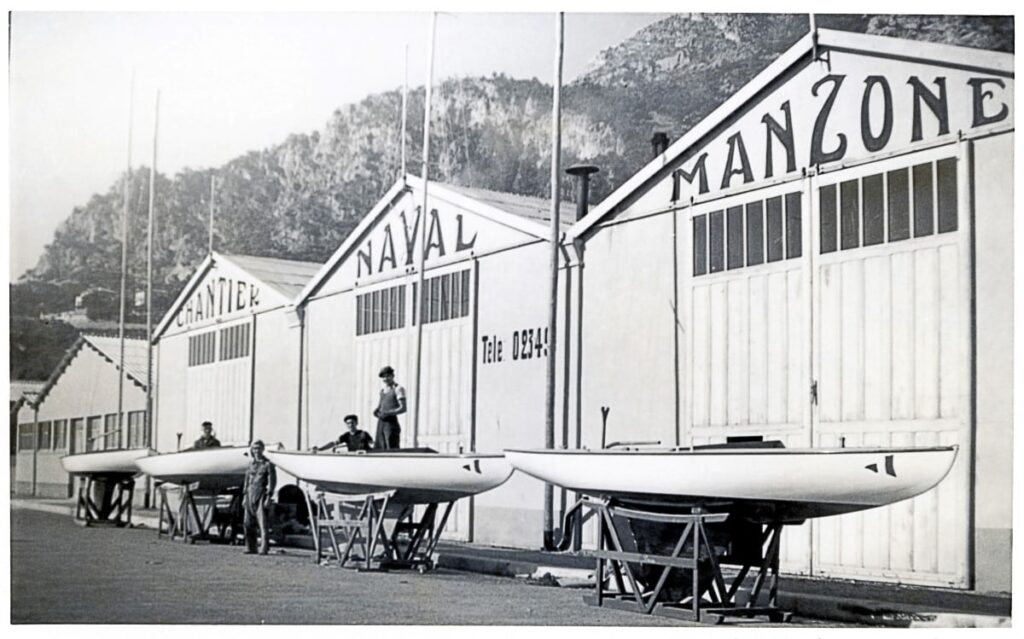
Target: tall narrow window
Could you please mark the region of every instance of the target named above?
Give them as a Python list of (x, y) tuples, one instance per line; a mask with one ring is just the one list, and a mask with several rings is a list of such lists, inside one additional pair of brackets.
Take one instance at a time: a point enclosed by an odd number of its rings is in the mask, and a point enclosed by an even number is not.
[(68, 445), (67, 434), (67, 428), (68, 422), (65, 418), (61, 420), (54, 420), (52, 434), (54, 450), (66, 450)]
[(69, 444), (69, 451), (73, 453), (80, 453), (85, 451), (85, 442), (84, 419), (80, 418), (75, 418), (71, 420), (70, 429), (70, 436), (71, 440)]
[(773, 197), (766, 200), (767, 242), (767, 256), (768, 262), (775, 262), (783, 259), (783, 206), (781, 197)]
[(47, 421), (39, 423), (39, 437), (38, 446), (40, 450), (49, 450), (51, 447), (51, 422)]
[(102, 416), (90, 416), (87, 422), (86, 443), (85, 450), (88, 451), (102, 450)]
[(693, 226), (693, 275), (696, 276), (707, 274), (707, 216), (703, 214), (694, 217), (692, 222)]
[(909, 196), (909, 181), (908, 170), (904, 168), (887, 172), (888, 233), (888, 241), (893, 242), (908, 239), (910, 235), (909, 212), (910, 205)]
[(913, 181), (914, 213), (914, 237), (920, 237), (930, 235), (934, 233), (933, 220), (934, 205), (933, 200), (932, 166), (931, 162), (914, 166), (912, 171)]
[(836, 185), (827, 185), (820, 188), (819, 193), (819, 208), (820, 218), (819, 229), (820, 235), (819, 242), (821, 254), (837, 251), (837, 228)]
[(721, 272), (724, 268), (724, 226), (723, 211), (716, 211), (711, 213), (709, 218), (710, 228), (709, 248), (710, 266), (709, 272), (714, 273)]
[(35, 446), (36, 428), (36, 424), (34, 423), (18, 424), (18, 451), (28, 451), (33, 450)]
[(106, 450), (114, 449), (118, 448), (118, 444), (120, 439), (120, 434), (118, 431), (118, 418), (117, 414), (107, 414), (104, 418), (103, 428), (104, 432), (103, 445)]
[(728, 269), (734, 269), (744, 267), (744, 240), (743, 217), (743, 206), (729, 207), (727, 213), (727, 265)]
[(801, 192), (787, 193), (785, 197), (786, 215), (786, 259), (800, 257), (802, 253), (802, 215)]
[(462, 288), (461, 309), (460, 316), (465, 317), (470, 315), (470, 272), (468, 269), (462, 271), (461, 275), (462, 283)]
[(763, 202), (757, 201), (746, 204), (746, 264), (750, 266), (762, 264), (764, 260), (764, 225)]
[(957, 160), (953, 158), (948, 158), (937, 161), (936, 166), (936, 173), (938, 197), (938, 233), (944, 233), (957, 230), (958, 226), (957, 178), (956, 165)]
[(451, 307), (450, 303), (451, 287), (451, 275), (446, 275), (440, 278), (440, 307), (439, 320), (443, 321), (451, 318)]
[(856, 248), (860, 246), (859, 221), (860, 214), (859, 191), (859, 180), (850, 180), (840, 183), (840, 205), (841, 249)]
[(862, 182), (863, 200), (863, 246), (869, 246), (884, 243), (884, 214), (883, 191), (883, 177), (880, 173), (863, 178)]

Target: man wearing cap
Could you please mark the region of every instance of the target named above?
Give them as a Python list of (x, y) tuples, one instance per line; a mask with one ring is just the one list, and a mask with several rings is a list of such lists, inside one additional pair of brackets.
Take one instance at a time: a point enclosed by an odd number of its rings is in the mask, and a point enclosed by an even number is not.
[(221, 443), (213, 434), (213, 424), (209, 421), (204, 421), (201, 426), (202, 432), (201, 436), (194, 442), (193, 449), (203, 449), (220, 447)]
[(358, 428), (358, 417), (353, 414), (345, 416), (344, 421), (348, 430), (344, 433), (335, 441), (329, 442), (319, 447), (314, 447), (312, 452), (317, 452), (323, 450), (333, 449), (344, 446), (351, 452), (362, 451), (369, 451), (373, 446), (373, 438), (365, 431)]
[(257, 526), (261, 540), (259, 553), (264, 555), (268, 553), (269, 547), (267, 512), (276, 484), (276, 470), (272, 463), (264, 456), (264, 443), (260, 440), (255, 440), (250, 447), (251, 460), (246, 472), (244, 487), (244, 526), (246, 546), (245, 554), (256, 554)]
[(406, 396), (405, 389), (396, 383), (394, 377), (394, 369), (390, 366), (386, 366), (381, 369), (379, 376), (382, 380), (383, 386), (380, 392), (379, 406), (372, 412), (378, 419), (377, 433), (375, 439), (375, 449), (400, 449), (400, 426), (397, 416), (406, 412)]

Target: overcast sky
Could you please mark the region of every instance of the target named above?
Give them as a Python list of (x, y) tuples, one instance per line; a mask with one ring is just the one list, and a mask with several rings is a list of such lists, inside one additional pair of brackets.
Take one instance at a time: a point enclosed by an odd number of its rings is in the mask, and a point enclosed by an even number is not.
[[(15, 279), (34, 264), (59, 223), (94, 193), (106, 191), (126, 165), (130, 78), (135, 72), (133, 165), (150, 164), (155, 90), (161, 91), (158, 169), (171, 175), (183, 167), (215, 167), (245, 152), (281, 142), (289, 133), (321, 130), (334, 109), (370, 94), (402, 86), (404, 47), (409, 46), (409, 85), (425, 83), (429, 14), (147, 13), (15, 13), (11, 19), (10, 82), (11, 278)], [(437, 22), (435, 78), (489, 75), (494, 72), (552, 82), (554, 19), (552, 14), (441, 14)], [(566, 82), (578, 75), (598, 51), (616, 44), (665, 14), (567, 14), (564, 61)]]

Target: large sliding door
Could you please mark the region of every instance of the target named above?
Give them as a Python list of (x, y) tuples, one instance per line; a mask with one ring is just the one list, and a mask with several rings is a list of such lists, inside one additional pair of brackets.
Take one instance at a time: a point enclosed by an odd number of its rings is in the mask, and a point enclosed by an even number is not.
[[(471, 274), (468, 268), (426, 276), (424, 286), (421, 367), (421, 387), (418, 393), (415, 387), (417, 356), (416, 349), (417, 319), (412, 312), (418, 298), (418, 284), (416, 280), (398, 285), (390, 283), (357, 295), (356, 397), (361, 419), (366, 419), (369, 431), (375, 435), (376, 421), (369, 413), (377, 404), (381, 387), (377, 372), (386, 364), (396, 369), (398, 383), (406, 388), (408, 412), (400, 418), (403, 447), (413, 446), (413, 426), (418, 415), (419, 422), (417, 446), (432, 448), (441, 453), (457, 453), (461, 450), (469, 451), (471, 434), (472, 340)], [(445, 529), (447, 539), (469, 540), (470, 516), (469, 500), (461, 500), (455, 505)]]
[[(701, 444), (724, 441), (729, 438), (757, 436), (782, 441), (788, 448), (809, 446), (809, 272), (806, 252), (808, 195), (805, 191), (806, 180), (800, 180), (695, 206), (683, 217), (686, 228), (681, 253), (682, 308), (687, 309), (683, 331), (688, 337), (684, 343), (684, 423), (693, 424), (685, 443)], [(787, 572), (809, 572), (809, 526), (790, 528), (783, 540), (782, 564)]]
[(678, 212), (682, 240), (679, 248), (683, 377), (680, 382), (684, 424), (691, 427), (682, 443), (700, 444), (752, 436), (781, 440), (787, 447), (960, 445), (955, 469), (934, 491), (889, 507), (819, 520), (786, 530), (782, 567), (789, 572), (959, 586), (967, 585), (969, 470), (969, 241), (967, 172), (956, 145), (949, 146), (820, 175), (696, 205)]
[(814, 521), (814, 572), (820, 575), (850, 577), (865, 576), (911, 582), (966, 586), (970, 441), (968, 414), (968, 312), (969, 286), (967, 192), (966, 169), (955, 144), (938, 149), (820, 176), (815, 180), (813, 249), (814, 277), (814, 375), (817, 381), (817, 401), (813, 413), (814, 446), (923, 446), (956, 444), (961, 447), (954, 470), (938, 487), (914, 499), (888, 507)]

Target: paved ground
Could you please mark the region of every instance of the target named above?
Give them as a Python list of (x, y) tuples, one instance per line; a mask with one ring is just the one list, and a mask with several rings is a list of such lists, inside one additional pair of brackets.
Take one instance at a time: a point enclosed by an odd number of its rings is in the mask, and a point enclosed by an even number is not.
[[(581, 600), (582, 590), (535, 586), (520, 580), (441, 570), (422, 575), (412, 572), (364, 573), (313, 564), (309, 552), (275, 549), (266, 557), (243, 555), (242, 548), (201, 544), (192, 546), (157, 538), (155, 531), (77, 527), (67, 515), (12, 509), (11, 554), (12, 579), (11, 616), (13, 623), (169, 623), (410, 624), (597, 625), (692, 625), (684, 622), (586, 606)], [(820, 622), (797, 620), (797, 624), (823, 626)]]

